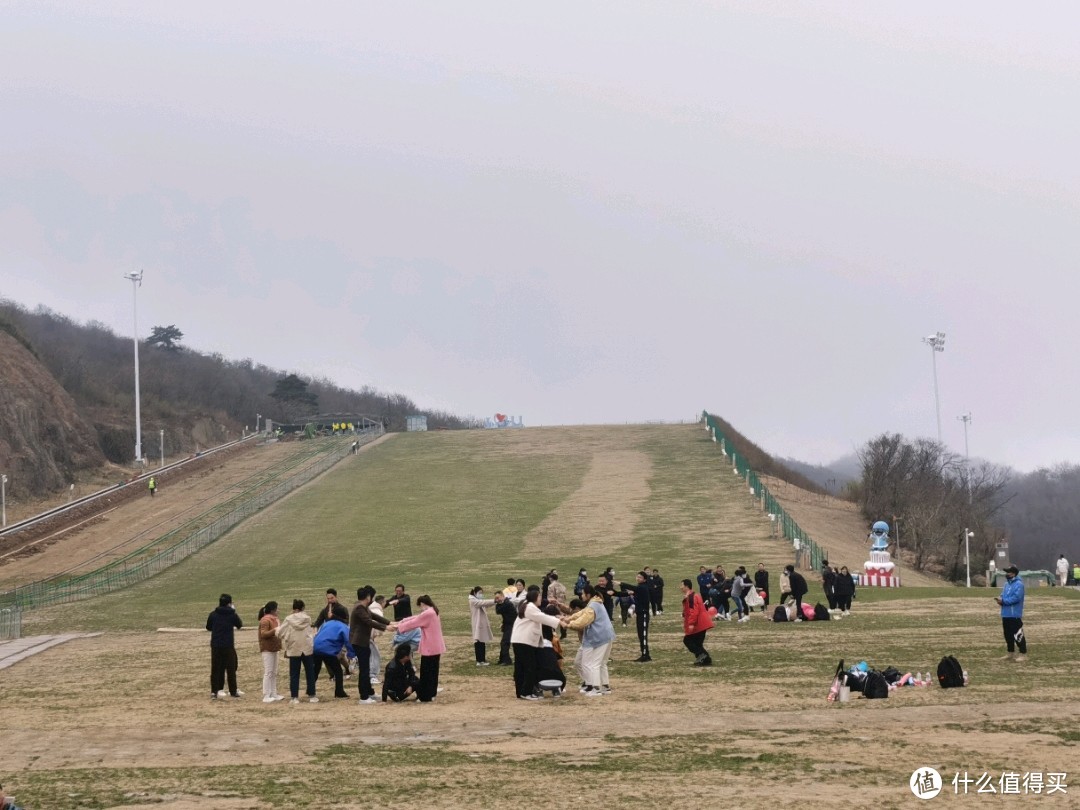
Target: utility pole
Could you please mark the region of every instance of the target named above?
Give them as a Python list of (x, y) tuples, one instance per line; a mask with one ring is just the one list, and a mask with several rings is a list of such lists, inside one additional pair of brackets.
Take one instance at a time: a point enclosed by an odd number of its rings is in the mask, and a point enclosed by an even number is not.
[(137, 313), (137, 288), (141, 286), (143, 271), (133, 272), (124, 275), (125, 279), (130, 280), (133, 284), (133, 316), (134, 328), (133, 332), (134, 354), (135, 409), (136, 427), (135, 461), (140, 464), (144, 463), (142, 452), (139, 370), (138, 330)]

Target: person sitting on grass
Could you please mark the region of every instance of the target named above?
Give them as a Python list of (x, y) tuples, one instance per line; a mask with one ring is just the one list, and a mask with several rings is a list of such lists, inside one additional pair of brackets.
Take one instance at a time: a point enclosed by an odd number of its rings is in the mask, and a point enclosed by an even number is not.
[(382, 701), (402, 702), (417, 697), (417, 691), (419, 687), (419, 681), (411, 660), (411, 645), (407, 642), (403, 642), (395, 648), (394, 658), (386, 667), (382, 692)]

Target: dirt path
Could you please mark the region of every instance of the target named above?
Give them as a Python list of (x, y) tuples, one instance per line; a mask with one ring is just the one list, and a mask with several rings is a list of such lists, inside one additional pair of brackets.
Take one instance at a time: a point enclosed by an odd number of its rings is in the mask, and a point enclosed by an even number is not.
[(645, 453), (633, 450), (595, 451), (590, 466), (579, 488), (560, 504), (558, 508), (526, 536), (522, 556), (540, 557), (549, 549), (558, 548), (563, 552), (607, 553), (624, 547), (632, 541), (638, 510), (650, 494), (649, 479), (651, 472), (651, 461)]

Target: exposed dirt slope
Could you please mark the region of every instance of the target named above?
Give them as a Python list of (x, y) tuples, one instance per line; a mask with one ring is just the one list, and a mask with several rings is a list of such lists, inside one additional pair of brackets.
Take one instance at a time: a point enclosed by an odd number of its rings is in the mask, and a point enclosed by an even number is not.
[(106, 462), (97, 444), (95, 430), (79, 415), (74, 401), (36, 357), (8, 333), (0, 330), (0, 463), (0, 467), (9, 477), (8, 494), (16, 494), (59, 489), (71, 482), (77, 472), (98, 467)]

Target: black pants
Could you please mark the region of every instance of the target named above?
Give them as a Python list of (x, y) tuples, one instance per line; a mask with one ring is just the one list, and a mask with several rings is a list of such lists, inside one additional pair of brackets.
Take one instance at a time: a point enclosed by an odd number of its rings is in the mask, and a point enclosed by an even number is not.
[(802, 607), (803, 601), (805, 597), (805, 593), (801, 594), (793, 594), (793, 598), (795, 599), (797, 606), (797, 618), (807, 620)]
[(486, 661), (486, 643), (481, 641), (474, 641), (474, 652), (477, 663), (481, 663)]
[(764, 604), (762, 609), (764, 613), (765, 608), (769, 606), (769, 592), (767, 588), (759, 588), (758, 590), (764, 592), (763, 601), (764, 599)]
[(420, 663), (419, 683), (417, 691), (419, 702), (429, 702), (437, 696), (440, 662), (440, 654), (431, 656), (421, 656)]
[(836, 607), (842, 611), (850, 611), (851, 601), (851, 595), (836, 595)]
[(693, 654), (697, 660), (706, 660), (711, 662), (711, 658), (703, 646), (707, 631), (699, 631), (701, 632), (691, 634), (684, 636), (684, 644), (689, 651)]
[(236, 678), (238, 662), (235, 648), (211, 647), (211, 692), (215, 695), (224, 688), (227, 677), (229, 694), (237, 696), (237, 682)]
[(316, 680), (320, 672), (322, 666), (326, 666), (329, 673), (333, 676), (335, 685), (335, 698), (346, 698), (348, 696), (344, 689), (343, 682), (344, 671), (340, 662), (336, 655), (332, 655), (316, 654), (315, 673)]
[(292, 698), (299, 698), (300, 674), (302, 667), (304, 671), (306, 682), (306, 695), (312, 697), (316, 695), (316, 684), (315, 663), (313, 656), (302, 655), (288, 658), (289, 672), (290, 694)]
[(510, 656), (512, 627), (503, 630), (500, 645), (499, 664), (512, 664), (511, 654)]
[(662, 612), (663, 590), (659, 588), (650, 592), (650, 597), (652, 612), (653, 616)]
[(370, 646), (354, 645), (354, 649), (357, 655), (357, 675), (359, 698), (365, 700), (374, 696), (375, 692), (371, 684), (370, 661)]
[(630, 603), (626, 600), (620, 600), (620, 607), (622, 623), (624, 625), (628, 623)]
[(836, 596), (834, 591), (830, 590), (826, 592), (826, 597), (830, 610), (834, 610), (837, 608), (838, 602), (837, 596)]
[(648, 637), (648, 632), (650, 619), (648, 611), (643, 611), (636, 614), (636, 620), (637, 632), (641, 654), (642, 657), (648, 658), (650, 657)]
[(1003, 630), (1008, 652), (1013, 653), (1018, 646), (1020, 654), (1026, 655), (1027, 651), (1026, 639), (1023, 632), (1023, 623), (1021, 618), (1008, 618), (1002, 617)]
[(514, 671), (515, 689), (517, 697), (525, 697), (534, 693), (537, 685), (537, 648), (521, 643), (514, 643), (513, 647), (514, 655)]

